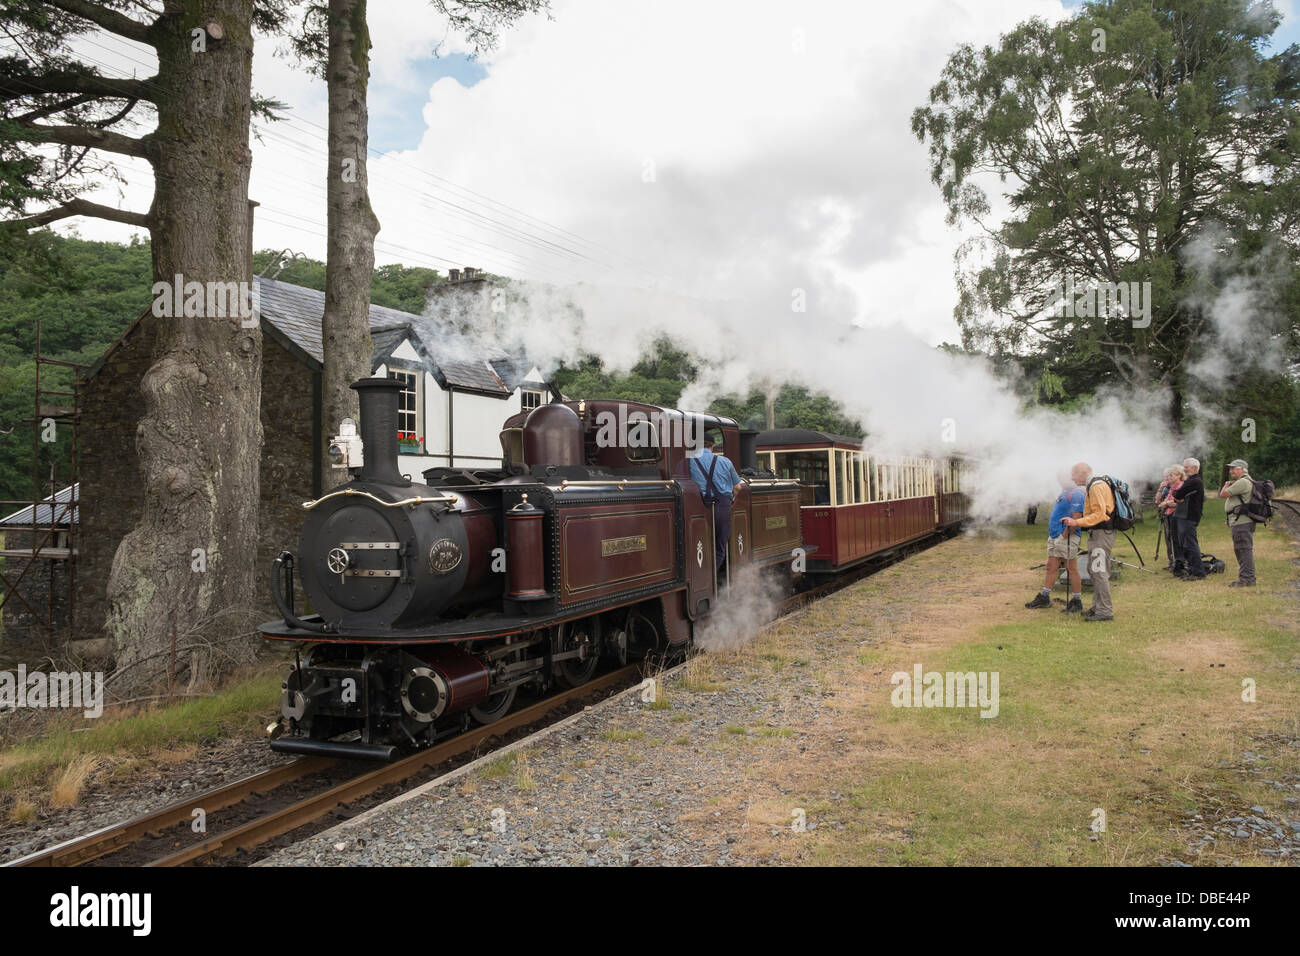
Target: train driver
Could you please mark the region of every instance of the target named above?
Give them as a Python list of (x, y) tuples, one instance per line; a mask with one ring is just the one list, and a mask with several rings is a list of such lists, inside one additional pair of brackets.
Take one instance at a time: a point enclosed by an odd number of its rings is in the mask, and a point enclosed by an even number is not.
[(730, 538), (732, 518), (732, 502), (735, 492), (741, 485), (741, 480), (733, 464), (725, 456), (714, 452), (715, 439), (706, 433), (702, 442), (703, 447), (690, 461), (690, 472), (700, 489), (706, 505), (712, 503), (715, 520), (716, 566), (720, 570), (726, 558)]

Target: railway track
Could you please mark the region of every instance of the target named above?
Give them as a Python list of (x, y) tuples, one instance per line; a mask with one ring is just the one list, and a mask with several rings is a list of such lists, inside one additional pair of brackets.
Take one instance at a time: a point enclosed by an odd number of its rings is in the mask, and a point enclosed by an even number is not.
[[(311, 756), (245, 778), (141, 816), (50, 847), (7, 864), (14, 867), (80, 866), (95, 863), (170, 867), (211, 863), (258, 848), (277, 838), (321, 821), (343, 806), (354, 803), (453, 760), (472, 755), (487, 741), (533, 726), (570, 704), (630, 683), (641, 675), (641, 665), (633, 664), (547, 698), (496, 721), (389, 764), (358, 774), (349, 761)], [(779, 616), (785, 616), (942, 540), (936, 536), (900, 547), (826, 583), (792, 595), (784, 600)], [(252, 817), (178, 848), (178, 844), (192, 839), (194, 819), (229, 810), (227, 815)], [(275, 793), (305, 786), (309, 793), (300, 799), (274, 800)], [(258, 802), (281, 804), (262, 812), (257, 806)]]
[[(640, 675), (639, 665), (629, 665), (574, 688), (546, 698), (486, 726), (475, 728), (442, 743), (367, 772), (348, 775), (347, 761), (310, 757), (268, 770), (131, 820), (42, 850), (7, 864), (14, 867), (47, 866), (77, 866), (99, 861), (130, 865), (177, 866), (207, 863), (261, 846), (271, 840), (325, 818), (339, 808), (447, 762), (474, 754), (483, 743), (545, 720), (548, 715), (571, 704), (631, 682)], [(173, 851), (176, 839), (192, 836), (191, 824), (199, 810), (205, 818), (218, 811), (266, 800), (271, 794), (312, 777), (326, 775), (343, 768), (344, 780), (316, 786), (307, 796), (263, 813), (254, 813), (252, 819)], [(136, 850), (152, 842), (152, 849)]]

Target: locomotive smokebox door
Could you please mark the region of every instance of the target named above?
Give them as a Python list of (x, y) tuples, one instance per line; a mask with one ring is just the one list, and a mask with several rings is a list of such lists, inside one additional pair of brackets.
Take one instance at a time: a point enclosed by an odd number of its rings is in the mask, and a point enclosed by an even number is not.
[[(391, 596), (402, 575), (400, 546), (397, 533), (382, 512), (374, 508), (354, 504), (344, 506), (326, 518), (319, 531), (312, 559), (326, 593), (333, 602), (351, 612), (368, 611), (378, 606)], [(339, 551), (347, 557), (340, 560)], [(342, 564), (343, 570), (335, 571)]]

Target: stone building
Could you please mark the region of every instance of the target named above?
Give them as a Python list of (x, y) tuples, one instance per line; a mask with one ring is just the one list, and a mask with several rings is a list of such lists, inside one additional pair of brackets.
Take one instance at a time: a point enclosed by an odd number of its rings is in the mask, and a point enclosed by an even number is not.
[[(491, 467), (500, 462), (499, 426), (510, 414), (551, 399), (552, 388), (527, 361), (461, 333), (443, 318), (414, 315), (374, 305), (370, 306), (374, 373), (403, 380), (402, 431), (412, 436), (402, 449), (400, 469), (419, 481), (425, 467)], [(337, 430), (338, 422), (321, 422), (321, 398), (323, 293), (272, 279), (257, 278), (256, 291), (263, 341), (261, 422), (264, 432), (260, 477), (259, 568), (266, 568), (282, 549), (296, 550), (303, 502), (321, 494), (320, 454), (316, 454)], [(135, 450), (136, 423), (140, 415), (138, 385), (152, 355), (152, 322), (138, 320), (88, 371), (82, 384), (82, 449), (79, 468), (81, 499), (76, 576), (77, 591), (74, 636), (83, 639), (101, 638), (107, 615), (106, 584), (118, 544), (137, 522), (143, 502), (143, 483)], [(268, 596), (263, 586), (249, 599), (270, 618), (275, 616)]]

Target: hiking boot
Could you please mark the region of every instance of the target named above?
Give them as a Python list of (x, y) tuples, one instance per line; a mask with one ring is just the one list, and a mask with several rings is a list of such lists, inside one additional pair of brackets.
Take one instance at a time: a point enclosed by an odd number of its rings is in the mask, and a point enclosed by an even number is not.
[(1040, 591), (1031, 602), (1026, 603), (1025, 607), (1030, 609), (1050, 607), (1052, 602), (1050, 597), (1043, 595)]
[(1250, 582), (1234, 581), (1229, 583), (1228, 587), (1254, 587), (1256, 583)]
[(1065, 607), (1062, 613), (1066, 614), (1083, 613), (1083, 609), (1081, 599), (1076, 598), (1070, 598), (1067, 602)]
[(1101, 617), (1096, 615), (1095, 611), (1090, 609), (1090, 610), (1084, 613), (1083, 614), (1081, 619), (1086, 622), (1101, 622), (1113, 620), (1113, 617)]

